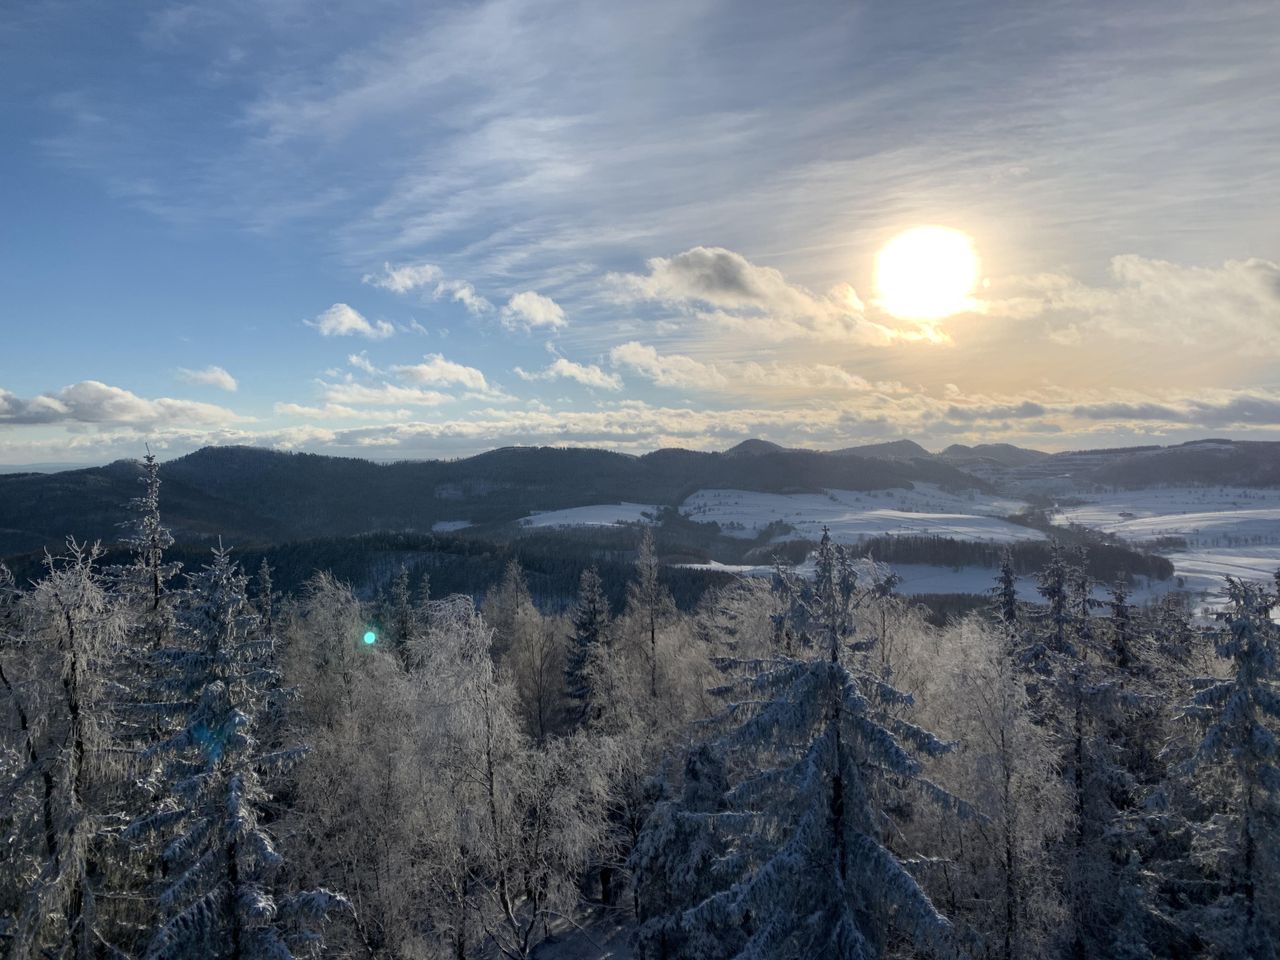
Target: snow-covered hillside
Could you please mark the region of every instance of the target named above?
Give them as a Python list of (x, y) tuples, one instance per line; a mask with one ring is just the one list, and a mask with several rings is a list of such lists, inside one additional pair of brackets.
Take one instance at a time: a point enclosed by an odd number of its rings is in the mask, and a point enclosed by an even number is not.
[(1171, 487), (1125, 491), (1088, 497), (1088, 503), (1064, 508), (1052, 514), (1054, 521), (1060, 523), (1078, 523), (1111, 533), (1130, 541), (1150, 540), (1158, 537), (1177, 536), (1186, 539), (1189, 547), (1216, 547), (1249, 544), (1280, 543), (1280, 490), (1221, 487)]
[(652, 523), (660, 509), (655, 505), (624, 502), (612, 504), (596, 504), (551, 511), (538, 512), (519, 520), (520, 526), (537, 528), (544, 527), (607, 526), (629, 523)]
[(854, 543), (867, 538), (884, 535), (938, 536), (964, 540), (1011, 542), (1045, 539), (1043, 533), (1001, 519), (1025, 507), (1021, 501), (978, 494), (964, 495), (947, 493), (936, 486), (921, 484), (912, 490), (898, 489), (868, 492), (829, 490), (822, 494), (775, 494), (738, 490), (700, 490), (681, 504), (681, 512), (692, 520), (718, 523), (725, 534), (752, 539), (772, 523), (780, 521), (792, 526), (796, 536), (817, 540), (826, 525), (837, 542)]

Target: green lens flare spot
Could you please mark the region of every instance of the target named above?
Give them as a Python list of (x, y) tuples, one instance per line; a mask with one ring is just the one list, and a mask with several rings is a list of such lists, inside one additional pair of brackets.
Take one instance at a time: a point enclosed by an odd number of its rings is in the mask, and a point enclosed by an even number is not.
[(371, 630), (364, 633), (363, 638), (364, 645), (372, 645), (376, 642), (377, 636), (374, 631)]

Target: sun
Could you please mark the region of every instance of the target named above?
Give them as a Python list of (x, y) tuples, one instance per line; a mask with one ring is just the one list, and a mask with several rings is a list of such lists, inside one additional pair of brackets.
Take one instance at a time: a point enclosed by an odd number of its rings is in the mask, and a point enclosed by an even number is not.
[(937, 320), (967, 309), (978, 278), (979, 261), (971, 237), (958, 230), (937, 226), (921, 226), (903, 232), (888, 242), (876, 257), (876, 285), (879, 305), (893, 316), (905, 319)]

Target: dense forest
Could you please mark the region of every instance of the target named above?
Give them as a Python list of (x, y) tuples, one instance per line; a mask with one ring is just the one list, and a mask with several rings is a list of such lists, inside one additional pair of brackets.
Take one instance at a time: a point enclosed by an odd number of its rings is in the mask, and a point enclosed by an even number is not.
[[(781, 958), (1275, 958), (1280, 937), (1280, 680), (1277, 583), (1226, 582), (1230, 605), (1215, 622), (1199, 622), (1173, 597), (1140, 609), (1119, 579), (1099, 603), (1095, 581), (1118, 568), (1087, 543), (1056, 541), (1042, 558), (1001, 556), (985, 609), (938, 625), (894, 590), (894, 577), (823, 537), (807, 577), (781, 564), (773, 578), (724, 578), (676, 601), (649, 532), (637, 530), (628, 560), (576, 568), (574, 600), (564, 611), (536, 604), (521, 554), (504, 555), (502, 575), (468, 587), (438, 570), (396, 570), (378, 597), (358, 596), (339, 572), (272, 570), (285, 556), (243, 558), (220, 545), (202, 558), (180, 555), (163, 520), (159, 466), (149, 456), (124, 555), (72, 540), (35, 575), (0, 574), (0, 941), (11, 958), (509, 958), (629, 955), (650, 960)], [(583, 953), (606, 925), (627, 930), (621, 947)], [(1030, 569), (1042, 603), (1021, 603), (1014, 589)]]

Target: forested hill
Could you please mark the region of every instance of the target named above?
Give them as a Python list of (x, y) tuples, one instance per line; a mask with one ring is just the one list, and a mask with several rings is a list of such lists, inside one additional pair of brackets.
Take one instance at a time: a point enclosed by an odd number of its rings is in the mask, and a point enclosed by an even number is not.
[[(360, 459), (284, 453), (249, 447), (208, 447), (161, 466), (167, 520), (180, 541), (201, 541), (220, 535), (242, 546), (379, 531), (429, 531), (435, 522), (464, 520), (479, 526), (508, 523), (537, 510), (550, 510), (592, 503), (628, 501), (673, 506), (700, 488), (732, 488), (771, 492), (817, 491), (826, 488), (869, 490), (908, 486), (917, 481), (964, 489), (985, 489), (987, 483), (933, 458), (887, 460), (848, 452), (828, 453), (763, 447), (714, 454), (667, 448), (639, 457), (591, 449), (505, 448), (456, 461), (413, 461), (379, 464)], [(61, 544), (68, 531), (81, 538), (115, 540), (139, 487), (140, 464), (122, 460), (107, 466), (52, 474), (0, 475), (0, 556)]]

